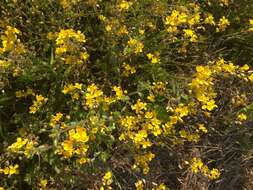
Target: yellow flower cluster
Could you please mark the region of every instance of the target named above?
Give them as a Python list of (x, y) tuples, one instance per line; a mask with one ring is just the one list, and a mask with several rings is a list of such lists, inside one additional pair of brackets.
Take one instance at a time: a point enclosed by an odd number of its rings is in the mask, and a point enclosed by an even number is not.
[(86, 154), (89, 146), (85, 143), (87, 143), (89, 139), (89, 136), (88, 136), (85, 128), (80, 126), (76, 126), (76, 128), (68, 131), (68, 136), (66, 140), (61, 143), (61, 147), (59, 149), (59, 154), (63, 155), (65, 158), (69, 158), (75, 155), (76, 157), (77, 155), (79, 159), (78, 161), (81, 165), (89, 160), (86, 158)]
[(237, 118), (239, 122), (243, 122), (247, 120), (247, 115), (243, 113), (241, 113), (237, 115)]
[(196, 132), (191, 133), (185, 130), (180, 130), (179, 133), (180, 137), (187, 140), (187, 141), (192, 142), (198, 142), (200, 139), (200, 135)]
[[(122, 37), (125, 35), (127, 35), (129, 32), (127, 26), (125, 25), (123, 20), (112, 18), (108, 18), (103, 15), (99, 15), (99, 19), (103, 22), (105, 29), (106, 32), (110, 35), (116, 35), (121, 38)], [(112, 42), (115, 43), (115, 41)], [(122, 2), (124, 2), (123, 0)], [(123, 9), (122, 10), (123, 12)]]
[(60, 113), (56, 113), (56, 115), (53, 115), (50, 121), (49, 125), (52, 127), (55, 127), (58, 123), (59, 125), (59, 123), (63, 116), (63, 114), (59, 112)]
[(136, 71), (135, 67), (128, 65), (130, 64), (123, 63), (122, 67), (123, 69), (123, 75), (127, 77), (128, 77), (128, 76), (133, 74), (137, 72)]
[(60, 0), (60, 2), (61, 6), (65, 9), (69, 9), (70, 8), (74, 5), (75, 5), (82, 0)]
[(40, 190), (41, 190), (45, 189), (48, 183), (48, 180), (46, 179), (41, 179), (38, 185), (40, 188), (41, 186)]
[(165, 18), (165, 22), (164, 23), (167, 27), (167, 31), (171, 33), (177, 33), (178, 31), (178, 26), (182, 25), (180, 24), (185, 24), (187, 21), (188, 15), (186, 13), (178, 11), (179, 10), (173, 10), (170, 15), (169, 15)]
[(98, 105), (102, 102), (103, 98), (103, 92), (104, 91), (100, 90), (94, 83), (90, 85), (87, 88), (87, 92), (85, 94), (85, 105), (90, 109), (97, 107), (98, 107)]
[(173, 112), (173, 114), (169, 117), (169, 121), (165, 124), (162, 126), (163, 130), (163, 132), (166, 134), (170, 134), (168, 135), (174, 134), (175, 130), (174, 129), (174, 125), (178, 123), (179, 122), (183, 122), (183, 117), (188, 116), (189, 114), (190, 107), (183, 104), (179, 104), (176, 108), (167, 108), (170, 110), (167, 110)]
[(221, 6), (228, 6), (230, 2), (228, 2), (232, 0), (219, 0)]
[(139, 180), (136, 182), (135, 183), (136, 190), (143, 190), (144, 188), (144, 184), (142, 180)]
[(125, 96), (126, 92), (127, 93), (126, 89), (124, 92), (120, 86), (113, 86), (113, 90), (115, 93), (115, 99), (118, 100), (123, 100)]
[(147, 104), (148, 103), (142, 102), (139, 98), (135, 104), (131, 106), (132, 110), (133, 110), (137, 113), (135, 114), (139, 114), (143, 113), (143, 111), (147, 109)]
[(237, 77), (246, 81), (253, 81), (251, 78), (252, 74), (248, 74), (251, 72), (247, 72), (249, 68), (248, 64), (241, 67), (237, 66), (236, 67), (233, 63), (224, 61), (225, 60), (221, 58), (216, 61), (217, 62), (212, 62), (208, 65), (204, 66), (197, 66), (196, 69), (196, 73), (190, 84), (191, 89), (193, 90), (196, 96), (197, 100), (201, 103), (203, 111), (204, 110), (212, 111), (212, 110), (217, 107), (216, 103), (214, 99), (216, 98), (216, 94), (214, 90), (214, 77), (219, 74), (223, 73), (225, 75), (230, 74), (228, 75), (233, 75)]
[(80, 97), (80, 92), (82, 89), (82, 84), (80, 83), (77, 83), (73, 84), (69, 84), (65, 85), (62, 91), (62, 93), (66, 94), (70, 94), (72, 98), (73, 102), (74, 100), (78, 100)]
[(160, 185), (154, 189), (151, 190), (166, 190), (167, 188), (165, 184), (164, 183), (160, 183), (162, 184), (158, 184)]
[(36, 98), (33, 102), (32, 106), (29, 107), (29, 113), (34, 114), (47, 102), (48, 98), (46, 98), (41, 95), (36, 95), (35, 98)]
[(56, 39), (56, 43), (57, 47), (55, 51), (56, 55), (61, 57), (65, 62), (67, 64), (83, 63), (85, 60), (86, 62), (89, 57), (87, 51), (83, 50), (83, 49), (82, 45), (85, 44), (86, 40), (86, 38), (84, 34), (79, 31), (77, 31), (77, 32), (72, 29), (62, 29), (58, 34), (57, 38)]
[(225, 30), (230, 24), (229, 20), (224, 16), (221, 18), (220, 19), (217, 25), (219, 27), (216, 28), (216, 32), (221, 32), (225, 31)]
[(155, 52), (154, 54), (150, 53), (147, 54), (148, 59), (149, 59), (152, 64), (156, 64), (160, 62), (160, 56), (159, 52)]
[(127, 43), (130, 49), (133, 50), (135, 54), (139, 54), (139, 53), (143, 52), (143, 50), (144, 46), (142, 42), (136, 39), (130, 38)]
[(9, 52), (14, 50), (16, 53), (21, 54), (25, 52), (23, 44), (20, 41), (17, 36), (17, 34), (20, 34), (20, 31), (14, 27), (8, 26), (7, 26), (6, 30), (2, 36), (1, 34), (2, 46), (1, 48), (0, 46), (0, 53), (2, 53)]
[(134, 157), (135, 163), (133, 166), (133, 169), (141, 168), (143, 172), (143, 174), (145, 174), (146, 175), (149, 171), (149, 164), (155, 156), (153, 153), (150, 152), (142, 155), (137, 155)]
[(104, 190), (106, 188), (104, 188), (105, 186), (108, 190), (112, 189), (111, 186), (111, 185), (113, 182), (112, 176), (113, 176), (111, 171), (107, 171), (103, 177), (102, 180), (102, 184), (103, 184), (100, 188), (100, 190)]
[(194, 173), (200, 173), (206, 177), (207, 177), (211, 180), (214, 180), (219, 178), (220, 176), (220, 171), (218, 169), (214, 168), (210, 170), (208, 167), (209, 166), (204, 165), (204, 164), (200, 158), (194, 157), (191, 161), (191, 171)]
[(0, 169), (0, 173), (2, 173), (6, 175), (10, 176), (14, 174), (18, 174), (19, 170), (18, 171), (19, 165), (17, 164), (13, 165), (15, 166), (11, 165), (7, 166), (3, 169)]
[(118, 6), (120, 11), (124, 11), (129, 9), (129, 8), (132, 4), (132, 2), (124, 0), (122, 0), (120, 1)]
[[(175, 138), (173, 142), (174, 143), (176, 144), (181, 143), (183, 142), (175, 136), (176, 134), (175, 125), (179, 123), (184, 123), (183, 118), (192, 114), (193, 114), (192, 107), (194, 105), (188, 105), (180, 104), (175, 108), (171, 108), (173, 107), (168, 108), (168, 111), (173, 113), (172, 114), (169, 118), (169, 121), (162, 126), (164, 136), (165, 135), (169, 135), (173, 138)], [(200, 139), (201, 135), (208, 132), (207, 128), (203, 125), (205, 124), (197, 124), (197, 127), (193, 127), (195, 128), (190, 132), (184, 129), (179, 130), (179, 137), (183, 138), (181, 139), (185, 139), (189, 142), (198, 142)]]
[(5, 60), (0, 60), (0, 69), (3, 68), (8, 68), (10, 66), (10, 62)]
[(157, 81), (159, 82), (153, 82), (152, 85), (151, 90), (153, 91), (150, 93), (158, 95), (163, 95), (166, 90), (166, 83), (161, 81)]
[(215, 23), (214, 18), (212, 14), (208, 13), (207, 16), (204, 21), (205, 24), (215, 25)]
[(208, 66), (198, 66), (197, 65), (196, 70), (195, 78), (193, 78), (191, 83), (190, 84), (191, 87), (194, 91), (197, 99), (202, 105), (202, 109), (212, 111), (214, 108), (218, 107), (216, 106), (214, 98), (216, 97), (216, 93), (214, 92), (213, 85), (213, 80), (212, 73), (213, 75), (212, 69)]
[(185, 34), (183, 34), (185, 38), (190, 40), (190, 42), (197, 42), (198, 36), (197, 36), (195, 31), (191, 29), (183, 29), (183, 33)]
[(33, 140), (29, 140), (28, 138), (21, 139), (23, 138), (18, 137), (15, 143), (11, 144), (8, 148), (11, 152), (22, 154), (24, 154), (27, 158), (31, 158), (35, 152), (35, 147), (37, 144), (37, 142)]
[[(200, 16), (199, 5), (195, 4), (192, 4), (192, 10), (172, 10), (171, 14), (167, 16), (166, 17), (164, 23), (165, 24), (167, 28), (167, 32), (168, 32), (171, 34), (177, 34), (180, 32), (179, 28), (184, 28), (182, 31), (183, 37), (191, 42), (197, 42), (198, 38), (198, 37), (195, 31), (194, 32), (194, 27), (200, 24), (201, 17)], [(185, 28), (185, 26), (187, 26), (190, 28)]]
[(120, 123), (122, 127), (122, 132), (119, 138), (119, 140), (129, 140), (134, 143), (135, 147), (138, 148), (143, 147), (141, 148), (146, 149), (148, 147), (152, 146), (152, 144), (149, 138), (149, 135), (153, 134), (151, 135), (157, 136), (161, 134), (161, 122), (157, 117), (155, 112), (148, 111), (146, 112), (142, 112), (147, 109), (146, 107), (146, 103), (142, 102), (139, 99), (136, 104), (132, 105), (132, 109), (136, 111), (137, 116), (126, 116), (121, 118)]

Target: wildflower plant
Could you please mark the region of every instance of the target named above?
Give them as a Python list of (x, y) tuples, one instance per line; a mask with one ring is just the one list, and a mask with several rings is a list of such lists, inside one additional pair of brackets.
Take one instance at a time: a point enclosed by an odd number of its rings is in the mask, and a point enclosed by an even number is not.
[(253, 27), (252, 2), (248, 0), (239, 1), (225, 0), (210, 0), (206, 1), (124, 0), (105, 1), (99, 0), (56, 0), (1, 0), (0, 5), (0, 99), (0, 189), (150, 189), (154, 190), (177, 189), (199, 189), (204, 187), (217, 190), (247, 188), (250, 183), (248, 173), (253, 170), (251, 156), (252, 151), (253, 71), (252, 57)]

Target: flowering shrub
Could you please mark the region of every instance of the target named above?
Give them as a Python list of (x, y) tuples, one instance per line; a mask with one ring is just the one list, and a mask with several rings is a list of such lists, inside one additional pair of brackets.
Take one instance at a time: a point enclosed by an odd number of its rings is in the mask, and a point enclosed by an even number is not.
[(253, 131), (252, 125), (253, 99), (252, 91), (253, 83), (253, 16), (252, 11), (253, 5), (250, 0), (235, 1), (231, 0), (186, 1), (144, 0), (115, 0), (111, 1), (93, 0), (1, 0), (0, 5), (1, 10), (0, 25), (0, 150), (0, 189), (135, 189), (139, 190), (146, 189), (160, 190), (171, 189), (213, 189), (217, 190), (232, 189), (252, 189), (252, 169)]

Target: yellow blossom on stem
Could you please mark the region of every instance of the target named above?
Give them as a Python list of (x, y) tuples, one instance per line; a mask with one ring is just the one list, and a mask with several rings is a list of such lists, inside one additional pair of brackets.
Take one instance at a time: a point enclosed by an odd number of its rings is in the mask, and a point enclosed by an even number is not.
[(142, 180), (138, 180), (135, 184), (136, 190), (143, 190), (144, 189), (144, 185)]
[(126, 96), (124, 95), (128, 92), (126, 91), (124, 91), (120, 88), (122, 87), (117, 86), (113, 86), (113, 90), (116, 94), (116, 100), (121, 100)]
[(34, 114), (47, 102), (48, 98), (46, 98), (41, 95), (36, 95), (35, 97), (37, 98), (33, 101), (33, 105), (29, 107), (29, 111), (30, 109), (29, 113)]
[(149, 53), (147, 55), (148, 59), (150, 60), (152, 64), (156, 64), (160, 62), (160, 54), (157, 52), (153, 53), (155, 54)]
[(51, 119), (49, 124), (51, 127), (55, 127), (59, 122), (63, 116), (63, 114), (59, 112), (60, 113), (56, 113), (56, 115), (53, 115)]
[(209, 13), (205, 19), (204, 22), (206, 24), (215, 25), (215, 23), (213, 15)]
[(136, 103), (137, 104), (135, 104), (131, 106), (132, 110), (135, 110), (136, 114), (138, 114), (142, 113), (142, 111), (147, 109), (146, 105), (148, 104), (144, 102), (142, 102), (139, 98)]
[(94, 83), (90, 85), (89, 85), (87, 89), (87, 91), (85, 95), (85, 103), (87, 107), (91, 109), (92, 108), (97, 107), (102, 100), (103, 92), (104, 91), (100, 90)]
[(111, 185), (113, 181), (112, 176), (112, 172), (111, 171), (107, 171), (103, 177), (102, 180), (103, 185), (106, 186), (110, 186)]
[(143, 52), (144, 45), (143, 44), (143, 43), (135, 39), (131, 38), (130, 38), (127, 43), (129, 47), (133, 50), (135, 54), (139, 54), (139, 53)]
[(225, 30), (230, 24), (229, 20), (224, 16), (221, 18), (220, 19), (218, 23), (218, 27), (216, 28), (216, 32), (221, 32), (225, 31)]
[(4, 173), (6, 175), (10, 176), (14, 174), (17, 174), (19, 172), (18, 167), (19, 169), (19, 165), (17, 164), (13, 165), (15, 166), (11, 165), (7, 166), (3, 169), (0, 169), (0, 173)]
[(123, 68), (123, 72), (124, 76), (128, 77), (130, 75), (136, 73), (136, 71), (135, 67), (128, 65), (130, 64), (123, 63), (122, 68)]
[(247, 115), (243, 113), (239, 113), (241, 114), (237, 115), (237, 119), (241, 122), (248, 120), (247, 119)]

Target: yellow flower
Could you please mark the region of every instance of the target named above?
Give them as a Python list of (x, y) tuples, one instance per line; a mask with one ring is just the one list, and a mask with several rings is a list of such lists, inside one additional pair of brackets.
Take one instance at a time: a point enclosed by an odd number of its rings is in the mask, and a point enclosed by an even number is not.
[(156, 188), (154, 189), (157, 190), (166, 190), (167, 189), (165, 184), (163, 183), (162, 183)]
[(78, 41), (76, 42), (80, 42), (85, 43), (86, 41), (85, 35), (80, 32), (82, 31), (77, 31), (77, 32), (72, 29), (62, 29), (59, 33), (57, 38), (56, 41), (56, 45), (63, 45), (67, 42), (65, 41), (72, 39)]
[(80, 53), (80, 58), (84, 61), (88, 60), (89, 56), (90, 55), (86, 52), (88, 51), (85, 51)]
[(211, 180), (218, 179), (220, 176), (220, 171), (219, 170), (214, 168), (214, 169), (211, 170), (209, 176), (209, 177)]
[(92, 108), (97, 107), (102, 100), (103, 92), (104, 91), (100, 90), (94, 83), (90, 85), (89, 85), (87, 89), (87, 91), (85, 95), (85, 99), (86, 101), (85, 103), (87, 107), (91, 109)]
[(150, 94), (147, 98), (149, 101), (154, 102), (155, 100), (155, 96), (152, 94)]
[(1, 67), (5, 68), (9, 67), (10, 63), (9, 62), (4, 60), (0, 60), (0, 69)]
[(252, 73), (249, 77), (248, 75), (248, 79), (251, 81), (249, 82), (253, 82), (253, 75)]
[(146, 106), (147, 105), (144, 101), (143, 103), (139, 98), (136, 103), (137, 104), (135, 104), (131, 106), (132, 110), (135, 110), (136, 114), (138, 114), (142, 113), (142, 110), (146, 110), (147, 109)]
[(143, 35), (145, 32), (145, 30), (144, 29), (140, 29), (138, 30), (139, 34)]
[(121, 0), (120, 4), (119, 5), (119, 9), (120, 11), (127, 10), (128, 10), (132, 3), (125, 0)]
[(29, 113), (34, 114), (47, 102), (48, 98), (46, 98), (41, 95), (36, 95), (36, 99), (33, 101), (33, 105), (28, 108), (30, 109)]
[(209, 13), (205, 19), (204, 22), (206, 24), (215, 25), (215, 23), (213, 15)]
[(196, 31), (194, 31), (191, 29), (184, 29), (183, 32), (184, 32), (184, 36), (185, 38), (189, 38), (190, 42), (197, 42), (197, 38), (198, 38), (195, 32)]
[(211, 101), (206, 102), (206, 104), (202, 106), (202, 109), (204, 110), (208, 109), (207, 110), (211, 111), (218, 106), (216, 105), (214, 100), (209, 100)]
[(147, 153), (146, 153), (142, 155), (137, 155), (134, 157), (135, 163), (133, 166), (133, 170), (134, 169), (138, 167), (142, 169), (144, 174), (146, 175), (149, 171), (149, 164), (155, 156), (153, 153), (149, 152)]
[(20, 31), (14, 27), (8, 26), (7, 26), (6, 30), (3, 35), (1, 35), (2, 44), (2, 48), (0, 48), (0, 53), (9, 52), (13, 50), (17, 51), (15, 52), (21, 54), (25, 52), (25, 50), (23, 46), (23, 44), (21, 44), (19, 38), (18, 40), (17, 34), (20, 34)]
[(152, 64), (156, 64), (160, 62), (160, 57), (158, 56), (160, 56), (158, 52), (155, 52), (155, 54), (149, 53), (147, 55), (148, 59), (150, 60)]
[(203, 163), (201, 159), (199, 158), (194, 157), (191, 162), (191, 169), (193, 173), (198, 173), (202, 168), (204, 164)]
[(59, 122), (63, 116), (63, 114), (59, 112), (58, 114), (57, 112), (55, 116), (52, 116), (52, 117), (49, 124), (51, 127), (55, 127)]
[(112, 30), (112, 24), (108, 24), (105, 26), (105, 30), (108, 32), (111, 32)]
[(135, 67), (130, 66), (129, 64), (123, 63), (122, 68), (123, 66), (124, 72), (123, 70), (123, 74), (127, 77), (132, 74), (136, 73), (136, 71)]
[(207, 133), (208, 131), (206, 127), (205, 128), (204, 124), (198, 124), (198, 129), (204, 133)]
[(45, 188), (48, 182), (48, 180), (46, 179), (41, 179), (39, 183), (39, 186)]
[(78, 3), (79, 2), (81, 1), (79, 0), (60, 0), (60, 2), (61, 6), (65, 9), (68, 9), (72, 7), (72, 5), (74, 5)]
[(73, 144), (74, 143), (70, 140), (66, 140), (61, 144), (62, 146), (64, 151), (63, 154), (65, 157), (71, 157), (74, 151)]
[(28, 139), (24, 139), (24, 141), (22, 138), (18, 137), (16, 142), (9, 146), (8, 149), (9, 149), (13, 152), (18, 152), (21, 148), (25, 146), (28, 141)]
[(143, 181), (142, 180), (138, 180), (135, 184), (136, 190), (143, 190), (144, 186)]
[(218, 23), (218, 27), (216, 28), (216, 32), (220, 32), (225, 31), (225, 30), (230, 24), (229, 20), (224, 16), (221, 18), (220, 19)]
[[(86, 50), (80, 49), (81, 45), (82, 45), (86, 42), (86, 38), (84, 34), (80, 31), (76, 31), (72, 29), (62, 29), (58, 34), (56, 40), (56, 46), (55, 53), (59, 58), (61, 55), (62, 60), (66, 61), (65, 62), (65, 64), (78, 63), (82, 63), (87, 60), (89, 56)], [(77, 54), (78, 51), (79, 53), (79, 55), (75, 55)]]
[(228, 6), (229, 5), (229, 1), (231, 0), (218, 0), (220, 1), (220, 5), (223, 6), (223, 5)]
[(243, 66), (239, 68), (241, 71), (248, 71), (249, 70), (249, 66), (246, 64), (243, 65)]
[(247, 115), (243, 113), (242, 113), (238, 115), (237, 118), (238, 120), (242, 122), (247, 120)]
[(113, 181), (112, 176), (112, 172), (111, 171), (107, 171), (103, 177), (102, 180), (104, 186), (110, 186), (111, 185)]
[(87, 137), (86, 129), (83, 127), (78, 127), (80, 126), (76, 127), (76, 129), (73, 129), (69, 131), (69, 139), (72, 141), (80, 142), (84, 143), (88, 141), (89, 139), (88, 135)]
[(3, 169), (0, 169), (0, 173), (4, 173), (5, 175), (9, 175), (10, 176), (14, 174), (16, 174), (20, 171), (18, 171), (19, 165), (17, 164), (13, 165), (15, 166), (11, 165), (7, 166)]
[(135, 39), (131, 38), (130, 38), (127, 43), (130, 47), (132, 49), (133, 49), (135, 54), (137, 54), (143, 52), (144, 45), (143, 44), (143, 43)]
[(120, 88), (122, 87), (113, 86), (113, 90), (116, 94), (116, 98), (117, 100), (121, 100), (125, 97), (125, 93), (127, 93), (127, 91), (124, 91)]
[(106, 17), (103, 15), (99, 15), (98, 19), (99, 17), (99, 20), (104, 21), (106, 20)]
[(124, 25), (122, 26), (121, 26), (118, 32), (118, 35), (128, 34), (128, 30), (126, 26)]

